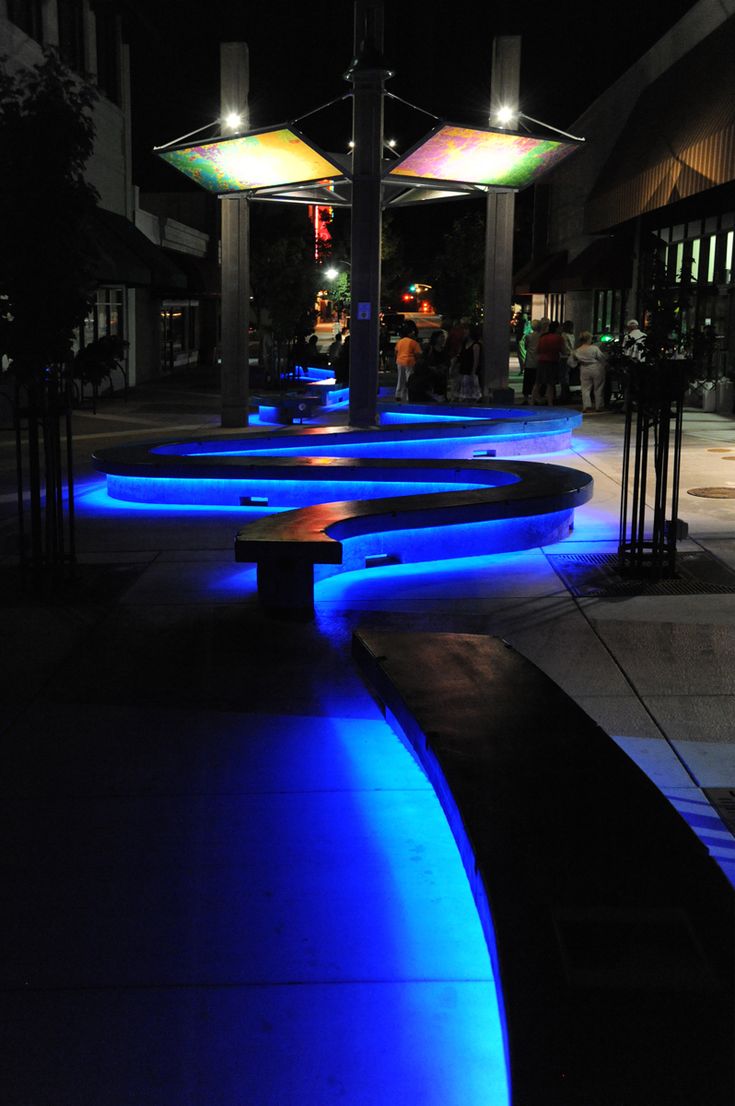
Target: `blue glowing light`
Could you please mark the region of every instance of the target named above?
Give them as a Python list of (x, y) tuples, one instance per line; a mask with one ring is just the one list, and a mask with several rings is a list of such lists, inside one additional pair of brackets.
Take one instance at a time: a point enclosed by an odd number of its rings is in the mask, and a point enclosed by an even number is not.
[[(227, 506), (233, 509), (240, 507), (298, 507), (341, 499), (373, 499), (377, 496), (412, 495), (419, 493), (477, 489), (477, 483), (407, 481), (395, 480), (369, 480), (366, 473), (358, 473), (362, 478), (348, 481), (270, 479), (223, 480), (200, 478), (180, 478), (107, 475), (107, 490), (111, 498), (136, 503), (211, 505)], [(484, 486), (510, 482), (501, 479), (497, 481), (483, 481)], [(252, 499), (265, 499), (265, 504), (253, 503)]]
[[(376, 435), (374, 440), (350, 441), (340, 444), (336, 437), (303, 439), (283, 438), (283, 444), (262, 446), (254, 440), (249, 444), (246, 438), (227, 448), (217, 447), (216, 442), (210, 443), (206, 449), (197, 448), (200, 443), (187, 447), (186, 443), (170, 449), (171, 453), (183, 456), (200, 455), (215, 457), (260, 456), (310, 456), (439, 459), (471, 459), (479, 449), (495, 448), (500, 454), (546, 453), (552, 440), (560, 448), (565, 448), (563, 435), (536, 433), (532, 436), (520, 432), (516, 434), (482, 434), (453, 437), (385, 439)], [(510, 451), (503, 451), (502, 446), (512, 444), (517, 447)], [(166, 453), (170, 451), (165, 447), (157, 447), (155, 452)]]
[[(380, 413), (380, 426), (398, 425), (412, 423), (426, 423), (427, 419), (425, 415), (408, 411), (388, 411)], [(431, 417), (432, 423), (455, 422), (467, 422), (471, 415), (447, 413), (441, 407), (438, 412)]]
[(381, 575), (390, 573), (396, 567), (410, 564), (434, 562), (494, 555), (555, 544), (568, 536), (573, 522), (574, 510), (570, 508), (549, 513), (429, 527), (407, 527), (351, 536), (338, 523), (328, 528), (330, 536), (342, 541), (342, 564), (314, 565), (314, 579), (319, 582), (337, 574), (365, 569), (367, 561), (379, 557), (386, 558), (380, 569)]
[(186, 504), (174, 502), (140, 501), (113, 498), (108, 493), (104, 484), (77, 495), (77, 501), (79, 506), (92, 515), (103, 515), (107, 513), (119, 511), (138, 512), (149, 512), (153, 514), (164, 514), (169, 513), (182, 515), (193, 514), (207, 515), (226, 514), (231, 515), (237, 524), (242, 524), (245, 519), (249, 521), (257, 517), (280, 513), (284, 509), (271, 507), (245, 508), (238, 505), (202, 503)]

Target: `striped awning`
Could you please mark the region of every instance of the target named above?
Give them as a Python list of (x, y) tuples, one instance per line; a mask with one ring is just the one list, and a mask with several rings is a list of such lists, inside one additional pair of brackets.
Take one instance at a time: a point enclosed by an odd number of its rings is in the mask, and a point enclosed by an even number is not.
[(587, 202), (585, 213), (585, 229), (590, 233), (607, 230), (646, 212), (650, 212), (735, 179), (735, 30), (734, 16), (670, 68), (641, 95)]

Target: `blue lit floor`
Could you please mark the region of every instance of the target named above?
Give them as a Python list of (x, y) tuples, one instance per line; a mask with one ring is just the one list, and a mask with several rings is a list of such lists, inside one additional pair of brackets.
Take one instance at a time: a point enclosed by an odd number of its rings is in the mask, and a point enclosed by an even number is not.
[[(154, 1088), (165, 1088), (166, 1103), (350, 1104), (426, 1103), (430, 1106), (505, 1106), (507, 1099), (503, 1045), (488, 953), (461, 863), (436, 797), (412, 758), (382, 719), (227, 713), (91, 704), (84, 715), (64, 703), (32, 708), (13, 730), (17, 751), (12, 779), (23, 799), (4, 835), (9, 865), (6, 934), (14, 955), (3, 967), (3, 1018), (8, 1036), (5, 1101), (72, 1102), (77, 1106), (159, 1101)], [(53, 1082), (53, 1094), (37, 1093), (39, 1073)], [(53, 866), (27, 863), (45, 852)]]
[[(563, 589), (542, 549), (448, 566), (407, 566), (361, 572), (317, 584), (317, 621), (310, 626), (267, 622), (256, 608), (254, 571), (232, 561), (232, 538), (243, 511), (158, 509), (95, 503), (92, 493), (103, 481), (84, 478), (78, 503), (79, 560), (139, 567), (138, 578), (114, 603), (43, 605), (13, 595), (3, 610), (4, 636), (18, 646), (3, 662), (3, 778), (0, 811), (6, 848), (5, 893), (9, 952), (0, 963), (0, 1010), (6, 1039), (3, 1096), (11, 1104), (94, 1106), (337, 1106), (504, 1106), (496, 1000), (477, 920), (442, 818), (421, 774), (385, 725), (350, 662), (350, 633), (356, 626), (496, 634), (539, 665), (641, 764), (693, 826), (726, 870), (733, 840), (715, 820), (701, 788), (735, 783), (732, 735), (735, 595), (577, 601)], [(616, 538), (620, 433), (590, 419), (575, 453), (553, 459), (595, 473), (595, 499), (580, 509), (565, 551), (608, 551)], [(732, 514), (701, 500), (699, 533), (735, 566)], [(691, 467), (686, 452), (682, 487), (723, 479)], [(704, 442), (697, 445), (704, 465), (714, 464)]]

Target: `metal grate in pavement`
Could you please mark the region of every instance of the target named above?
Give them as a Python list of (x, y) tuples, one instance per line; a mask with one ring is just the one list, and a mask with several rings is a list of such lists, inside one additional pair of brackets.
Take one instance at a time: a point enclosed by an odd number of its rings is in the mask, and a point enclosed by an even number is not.
[(703, 788), (704, 793), (712, 806), (716, 811), (722, 822), (735, 838), (735, 788), (729, 787)]
[(676, 560), (677, 578), (654, 581), (623, 576), (619, 573), (616, 554), (548, 554), (549, 561), (571, 594), (580, 597), (597, 596), (601, 597), (712, 594), (735, 593), (735, 572), (708, 552), (678, 553)]

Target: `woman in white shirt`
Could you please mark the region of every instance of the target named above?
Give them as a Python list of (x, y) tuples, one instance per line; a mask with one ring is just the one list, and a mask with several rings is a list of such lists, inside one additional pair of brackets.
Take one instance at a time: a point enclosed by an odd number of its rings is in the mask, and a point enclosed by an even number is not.
[(606, 370), (606, 359), (601, 349), (592, 343), (592, 334), (588, 331), (582, 331), (579, 336), (579, 344), (572, 354), (569, 360), (573, 366), (579, 365), (583, 409), (584, 413), (593, 411), (592, 402), (593, 392), (595, 408), (598, 412), (604, 409), (604, 393)]

